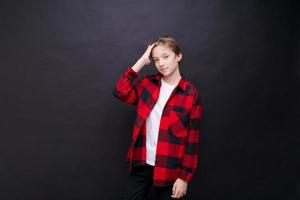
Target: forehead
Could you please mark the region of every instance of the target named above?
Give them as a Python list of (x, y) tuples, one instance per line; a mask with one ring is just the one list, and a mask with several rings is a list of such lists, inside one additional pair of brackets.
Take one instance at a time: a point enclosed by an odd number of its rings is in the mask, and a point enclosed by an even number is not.
[(155, 47), (152, 49), (152, 56), (155, 57), (160, 57), (158, 56), (165, 54), (163, 53), (170, 54), (168, 53), (173, 53), (173, 51), (171, 49), (164, 45), (159, 45)]

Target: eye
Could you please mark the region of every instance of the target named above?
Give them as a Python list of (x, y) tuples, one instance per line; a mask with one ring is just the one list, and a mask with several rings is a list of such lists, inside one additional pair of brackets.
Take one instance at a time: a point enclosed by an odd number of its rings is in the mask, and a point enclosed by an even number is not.
[(167, 55), (164, 55), (163, 58), (166, 59), (170, 56)]

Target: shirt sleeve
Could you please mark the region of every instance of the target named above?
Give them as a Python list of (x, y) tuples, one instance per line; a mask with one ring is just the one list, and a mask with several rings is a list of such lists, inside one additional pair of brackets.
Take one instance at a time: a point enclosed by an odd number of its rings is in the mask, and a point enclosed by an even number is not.
[(120, 100), (125, 103), (129, 104), (136, 105), (138, 100), (138, 91), (140, 90), (141, 86), (141, 80), (137, 81), (134, 85), (133, 82), (139, 75), (139, 73), (134, 71), (131, 67), (130, 65), (120, 77), (116, 83), (113, 91), (113, 95)]
[(200, 120), (202, 117), (202, 102), (200, 99), (199, 93), (198, 92), (195, 96), (194, 102), (192, 108), (190, 117), (188, 133), (185, 152), (184, 155), (182, 163), (181, 170), (178, 177), (186, 181), (190, 181), (197, 167), (198, 161), (198, 149), (200, 138)]

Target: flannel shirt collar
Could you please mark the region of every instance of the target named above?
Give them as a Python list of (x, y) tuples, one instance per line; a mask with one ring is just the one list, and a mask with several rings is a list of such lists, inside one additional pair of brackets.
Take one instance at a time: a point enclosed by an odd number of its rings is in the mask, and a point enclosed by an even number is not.
[[(184, 75), (181, 73), (180, 72), (181, 78), (177, 86), (176, 87), (176, 88), (180, 88), (183, 91), (185, 91), (187, 84), (186, 80), (184, 79)], [(160, 87), (161, 83), (161, 80), (162, 74), (158, 73), (156, 74), (155, 75), (151, 77), (151, 81), (156, 82), (156, 85), (157, 83)]]

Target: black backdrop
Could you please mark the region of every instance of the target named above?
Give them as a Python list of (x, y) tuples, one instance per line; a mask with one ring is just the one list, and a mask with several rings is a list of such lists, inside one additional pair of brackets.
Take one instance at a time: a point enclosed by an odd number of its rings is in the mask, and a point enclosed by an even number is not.
[[(297, 93), (300, 73), (299, 3), (295, 0), (262, 1), (258, 0), (238, 1), (207, 0), (165, 1), (110, 1), (106, 0), (74, 1), (61, 0), (47, 1), (1, 1), (0, 70), (0, 199), (50, 199), (119, 199), (124, 189), (128, 168), (125, 159), (135, 116), (134, 107), (123, 104), (112, 96), (113, 85), (126, 67), (133, 64), (145, 50), (146, 44), (161, 35), (167, 34), (175, 37), (181, 45), (184, 57), (180, 67), (185, 76), (198, 87), (204, 102), (199, 167), (189, 187), (189, 199), (213, 200), (218, 199), (292, 200), (300, 198), (299, 165), (299, 135), (299, 97)], [(141, 76), (155, 72), (153, 65), (142, 71)], [(149, 199), (154, 199), (152, 192)]]

